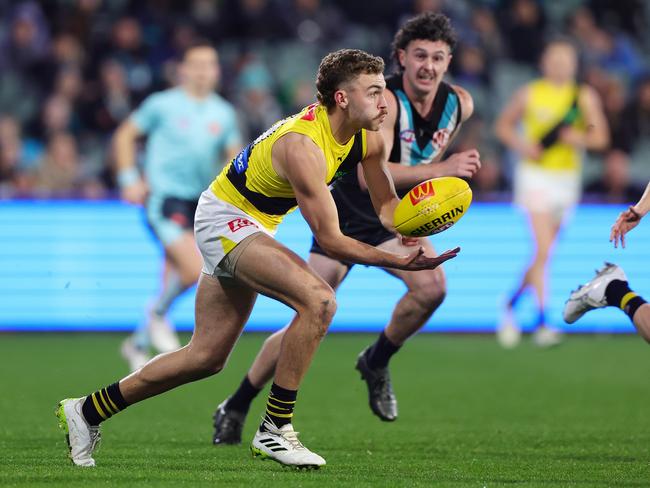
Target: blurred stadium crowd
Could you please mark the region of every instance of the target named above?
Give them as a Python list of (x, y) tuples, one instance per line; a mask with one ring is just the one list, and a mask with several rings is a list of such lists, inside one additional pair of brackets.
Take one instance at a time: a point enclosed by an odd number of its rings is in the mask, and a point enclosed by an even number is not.
[(491, 122), (516, 88), (536, 75), (537, 60), (547, 37), (559, 34), (573, 38), (581, 50), (581, 78), (600, 92), (612, 132), (612, 145), (605, 153), (590, 155), (585, 168), (586, 199), (615, 203), (636, 201), (650, 174), (650, 4), (642, 0), (374, 0), (368, 3), (339, 0), (66, 0), (16, 1), (0, 0), (0, 199), (69, 197), (98, 198), (112, 197), (115, 187), (109, 144), (114, 129), (150, 93), (175, 83), (177, 57), (195, 38), (208, 38), (220, 49), (222, 72), (220, 92), (237, 107), (245, 140), (256, 135), (278, 119), (314, 101), (314, 75), (320, 59), (326, 52), (343, 47), (359, 47), (389, 59), (392, 34), (405, 19), (424, 10), (442, 11), (451, 17), (460, 41), (452, 63), (450, 78), (473, 93), (476, 113), (454, 144), (456, 150), (479, 147), (484, 165), (472, 184), (479, 199), (492, 200), (509, 199), (512, 158), (495, 142)]

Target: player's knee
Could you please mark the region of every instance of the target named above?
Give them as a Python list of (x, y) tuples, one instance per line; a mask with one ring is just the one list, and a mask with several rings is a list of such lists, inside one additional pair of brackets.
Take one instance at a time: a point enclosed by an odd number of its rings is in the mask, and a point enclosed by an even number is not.
[(212, 351), (206, 351), (194, 351), (191, 356), (193, 369), (196, 374), (201, 377), (207, 377), (219, 373), (224, 367), (226, 362), (226, 358), (216, 354)]
[(410, 287), (410, 292), (419, 305), (427, 309), (435, 309), (442, 304), (446, 296), (447, 290), (444, 275), (435, 272), (430, 274), (429, 279), (422, 280)]
[(322, 338), (326, 333), (333, 318), (336, 312), (337, 306), (335, 294), (333, 290), (328, 286), (324, 286), (311, 293), (307, 299), (303, 310), (298, 313), (309, 320), (306, 321), (312, 326), (314, 335)]
[(440, 306), (443, 302), (446, 296), (446, 288), (443, 286), (438, 287), (422, 288), (415, 293), (416, 300), (425, 308), (430, 309), (434, 309)]
[(195, 269), (187, 267), (189, 268), (180, 269), (179, 276), (181, 283), (184, 288), (189, 288), (198, 282), (200, 275), (200, 268)]

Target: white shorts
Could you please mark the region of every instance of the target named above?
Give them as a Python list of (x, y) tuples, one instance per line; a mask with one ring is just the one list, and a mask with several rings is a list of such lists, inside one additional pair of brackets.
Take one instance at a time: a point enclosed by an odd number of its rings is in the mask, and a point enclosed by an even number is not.
[(262, 232), (272, 237), (274, 233), (267, 229), (252, 217), (236, 207), (218, 198), (209, 188), (201, 194), (196, 211), (194, 226), (195, 239), (203, 258), (203, 272), (212, 276), (233, 277), (231, 273), (219, 267), (225, 256), (230, 252), (244, 239), (254, 234)]
[(581, 196), (581, 176), (579, 172), (573, 171), (551, 171), (529, 164), (521, 163), (515, 168), (514, 187), (514, 202), (532, 213), (539, 212), (547, 212), (552, 214), (558, 221), (562, 221), (571, 211), (579, 201)]

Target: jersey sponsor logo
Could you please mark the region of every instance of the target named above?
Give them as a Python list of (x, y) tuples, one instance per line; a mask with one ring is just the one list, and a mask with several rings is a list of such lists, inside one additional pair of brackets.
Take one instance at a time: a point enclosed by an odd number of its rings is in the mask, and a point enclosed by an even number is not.
[(235, 171), (239, 174), (245, 172), (248, 166), (248, 162), (251, 148), (251, 145), (247, 145), (232, 161)]
[(218, 135), (221, 131), (221, 127), (219, 123), (215, 121), (209, 123), (208, 128), (209, 133), (214, 136)]
[(406, 129), (406, 130), (401, 131), (399, 135), (400, 139), (401, 140), (407, 143), (412, 143), (415, 139), (415, 133), (414, 131), (410, 129)]
[(258, 227), (256, 224), (245, 218), (238, 218), (228, 222), (228, 225), (230, 229), (233, 233), (245, 227), (250, 226)]
[(414, 206), (421, 201), (426, 198), (435, 195), (435, 191), (433, 185), (431, 181), (426, 181), (413, 188), (409, 193), (409, 197), (412, 204)]
[(310, 105), (309, 104), (307, 112), (301, 117), (301, 120), (311, 121), (315, 120), (315, 110), (318, 104), (316, 103)]

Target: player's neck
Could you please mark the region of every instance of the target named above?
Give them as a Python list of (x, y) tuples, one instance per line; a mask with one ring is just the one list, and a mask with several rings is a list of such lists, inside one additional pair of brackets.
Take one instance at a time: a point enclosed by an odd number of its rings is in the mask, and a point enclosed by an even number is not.
[(212, 91), (208, 91), (195, 89), (189, 86), (183, 86), (184, 91), (188, 97), (194, 100), (200, 101), (204, 100), (209, 97)]
[(337, 143), (344, 145), (361, 129), (356, 125), (351, 125), (342, 110), (334, 109), (330, 114), (329, 110), (327, 115), (329, 122), (332, 134)]
[(438, 84), (431, 90), (427, 92), (422, 92), (414, 89), (412, 85), (404, 78), (403, 81), (403, 88), (410, 102), (421, 117), (426, 118), (431, 112), (438, 88), (439, 84)]
[(575, 83), (575, 80), (571, 78), (556, 78), (546, 77), (545, 79), (552, 85), (553, 85), (560, 88)]

